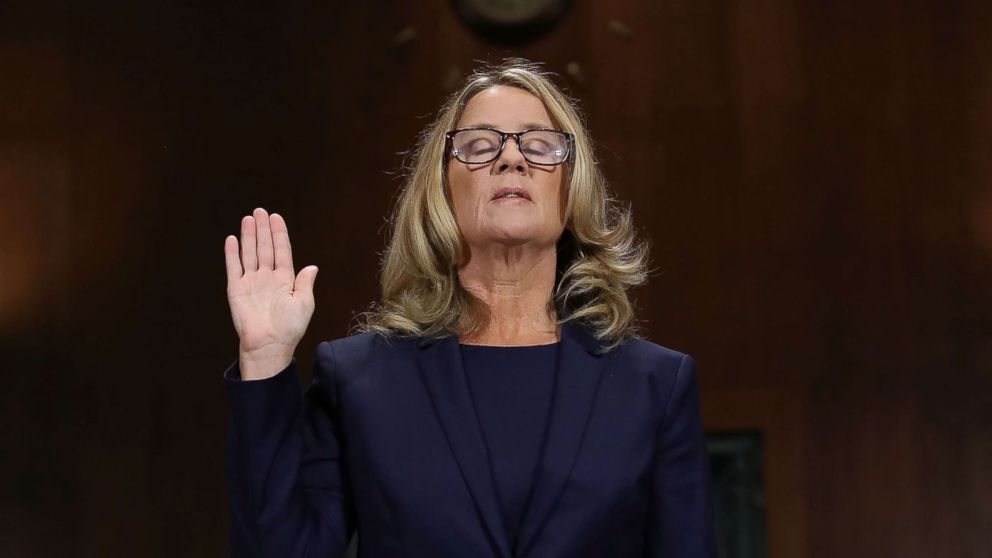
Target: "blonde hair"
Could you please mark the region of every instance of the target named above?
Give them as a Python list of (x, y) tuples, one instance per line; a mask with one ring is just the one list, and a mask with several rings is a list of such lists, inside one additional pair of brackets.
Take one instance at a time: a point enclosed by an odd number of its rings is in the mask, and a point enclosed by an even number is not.
[(488, 323), (489, 315), (484, 303), (461, 287), (457, 272), (459, 263), (464, 261), (465, 249), (446, 191), (446, 132), (455, 127), (467, 103), (476, 94), (495, 85), (513, 86), (532, 93), (543, 102), (556, 128), (574, 134), (574, 153), (568, 164), (568, 193), (565, 229), (557, 244), (558, 259), (554, 293), (548, 309), (560, 324), (572, 320), (581, 322), (608, 351), (638, 333), (627, 289), (646, 282), (648, 243), (636, 239), (629, 207), (622, 206), (609, 195), (607, 184), (596, 163), (590, 139), (577, 104), (552, 82), (552, 75), (537, 64), (517, 57), (476, 69), (446, 101), (433, 122), (420, 134), (405, 181), (391, 218), (392, 236), (381, 262), (381, 300), (359, 315), (358, 331), (405, 337), (437, 337), (474, 332)]

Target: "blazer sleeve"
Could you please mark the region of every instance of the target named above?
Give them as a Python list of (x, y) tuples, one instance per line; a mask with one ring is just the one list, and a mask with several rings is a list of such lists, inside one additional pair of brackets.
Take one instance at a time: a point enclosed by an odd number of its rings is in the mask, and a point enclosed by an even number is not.
[(331, 343), (323, 342), (318, 347), (310, 387), (301, 395), (297, 379), (295, 355), (287, 367), (271, 378), (242, 382), (237, 360), (224, 373), (231, 413), (225, 457), (225, 467), (231, 510), (230, 544), (232, 557), (268, 557), (291, 558), (308, 556), (339, 557), (344, 555), (355, 526), (355, 513), (343, 450), (343, 438), (336, 412), (334, 355)]
[(717, 557), (711, 488), (711, 469), (701, 417), (698, 386), (694, 358), (684, 354), (666, 407), (658, 436), (658, 449), (655, 457), (647, 527), (646, 556), (652, 558), (713, 558)]

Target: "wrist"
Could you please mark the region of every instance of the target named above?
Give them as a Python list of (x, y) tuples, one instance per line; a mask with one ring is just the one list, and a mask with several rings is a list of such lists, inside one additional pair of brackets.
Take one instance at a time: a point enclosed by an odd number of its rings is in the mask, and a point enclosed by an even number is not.
[(295, 348), (281, 345), (277, 346), (270, 345), (256, 349), (249, 350), (239, 349), (239, 366), (243, 380), (253, 380), (262, 379), (274, 376), (287, 367), (292, 361)]

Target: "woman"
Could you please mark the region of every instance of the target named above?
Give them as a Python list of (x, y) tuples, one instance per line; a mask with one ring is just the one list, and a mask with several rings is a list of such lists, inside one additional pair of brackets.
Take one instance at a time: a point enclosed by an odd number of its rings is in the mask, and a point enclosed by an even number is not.
[(240, 339), (239, 358), (224, 372), (233, 410), (226, 465), (233, 513), (231, 540), (234, 556), (342, 556), (356, 528), (363, 557), (715, 557), (708, 463), (693, 358), (636, 337), (627, 289), (645, 279), (646, 246), (634, 240), (629, 214), (609, 199), (578, 110), (539, 67), (518, 59), (476, 71), (450, 99), (421, 138), (409, 176), (395, 210), (392, 237), (382, 266), (382, 300), (368, 312), (358, 334), (319, 343), (310, 387), (300, 396), (293, 356), (312, 314), (315, 265), (295, 273), (284, 219), (259, 208), (241, 221), (241, 243), (232, 235), (225, 240), (229, 303)]

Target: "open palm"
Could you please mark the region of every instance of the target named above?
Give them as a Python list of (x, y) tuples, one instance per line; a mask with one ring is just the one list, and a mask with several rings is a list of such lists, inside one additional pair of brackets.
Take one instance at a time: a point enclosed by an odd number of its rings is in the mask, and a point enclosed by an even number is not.
[(251, 216), (245, 216), (241, 222), (241, 243), (240, 258), (238, 238), (230, 234), (225, 240), (225, 258), (227, 274), (227, 293), (233, 321), (240, 339), (240, 351), (243, 356), (247, 354), (292, 355), (305, 332), (314, 309), (313, 286), (317, 272), (316, 266), (308, 266), (295, 275), (287, 225), (282, 217), (274, 212), (271, 216), (262, 208), (256, 208)]

